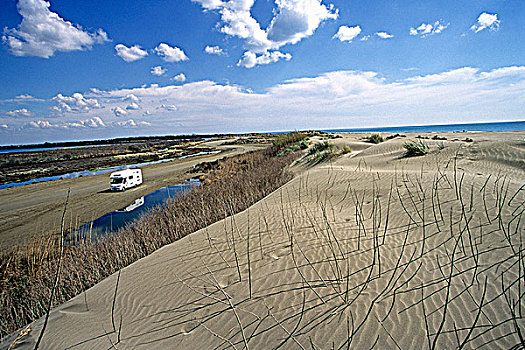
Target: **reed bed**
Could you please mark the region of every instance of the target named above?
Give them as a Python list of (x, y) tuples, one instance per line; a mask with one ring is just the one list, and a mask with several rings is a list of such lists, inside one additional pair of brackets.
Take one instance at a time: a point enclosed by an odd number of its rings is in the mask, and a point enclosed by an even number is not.
[[(276, 157), (280, 149), (272, 147), (265, 150), (250, 153), (222, 160), (202, 185), (180, 197), (169, 201), (166, 205), (153, 210), (134, 223), (115, 233), (93, 241), (85, 239), (79, 244), (72, 246), (63, 245), (63, 234), (42, 238), (14, 251), (4, 252), (0, 255), (0, 338), (10, 334), (45, 314), (48, 309), (48, 303), (55, 305), (62, 303), (79, 294), (113, 273), (162, 247), (228, 216), (243, 210), (264, 197), (291, 179), (293, 175), (285, 169), (298, 155), (292, 153), (286, 156)], [(60, 274), (56, 272), (60, 265)]]

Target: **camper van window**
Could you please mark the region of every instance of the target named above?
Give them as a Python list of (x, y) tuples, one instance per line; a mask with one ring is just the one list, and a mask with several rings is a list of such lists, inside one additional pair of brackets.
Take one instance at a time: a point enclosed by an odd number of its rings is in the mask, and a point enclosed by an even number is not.
[(112, 178), (111, 180), (111, 184), (119, 184), (123, 182), (123, 179), (121, 178)]

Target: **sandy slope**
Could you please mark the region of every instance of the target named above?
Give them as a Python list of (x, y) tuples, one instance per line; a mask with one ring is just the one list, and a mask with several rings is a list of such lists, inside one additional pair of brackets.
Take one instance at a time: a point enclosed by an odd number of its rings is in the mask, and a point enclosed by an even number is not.
[[(430, 147), (430, 153), (423, 157), (404, 159), (402, 144), (414, 136), (392, 140), (366, 148), (357, 135), (348, 135), (334, 142), (348, 144), (361, 152), (346, 155), (332, 163), (303, 169), (294, 180), (244, 212), (210, 226), (166, 247), (122, 270), (116, 298), (114, 317), (117, 330), (121, 327), (118, 349), (142, 349), (287, 348), (320, 349), (356, 347), (385, 349), (458, 348), (511, 348), (520, 342), (519, 331), (524, 335), (525, 289), (523, 249), (525, 196), (525, 137), (523, 133), (468, 134), (475, 142), (449, 141), (454, 138), (465, 139), (466, 134), (450, 134), (447, 141), (425, 141)], [(52, 312), (42, 349), (110, 349), (119, 339), (113, 332), (111, 309), (117, 278), (115, 274)], [(21, 339), (20, 348), (32, 348), (42, 324), (40, 320), (31, 325), (29, 335)]]
[(79, 178), (39, 183), (30, 185), (0, 190), (0, 247), (9, 247), (15, 244), (24, 244), (32, 237), (48, 233), (54, 233), (59, 231), (60, 220), (68, 188), (71, 188), (71, 192), (67, 215), (67, 224), (73, 227), (81, 225), (114, 210), (127, 206), (135, 200), (162, 187), (179, 183), (190, 177), (186, 172), (196, 164), (206, 161), (213, 161), (220, 158), (260, 148), (258, 145), (219, 146), (225, 141), (210, 141), (199, 146), (218, 147), (226, 152), (218, 154), (205, 155), (153, 165), (143, 167), (144, 181), (143, 185), (124, 192), (109, 192), (109, 174), (104, 174)]

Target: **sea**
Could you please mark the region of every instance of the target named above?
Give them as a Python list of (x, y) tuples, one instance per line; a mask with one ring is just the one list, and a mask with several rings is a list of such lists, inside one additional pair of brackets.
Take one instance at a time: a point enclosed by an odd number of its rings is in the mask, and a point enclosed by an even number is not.
[(331, 133), (365, 133), (369, 132), (386, 133), (413, 133), (436, 132), (484, 132), (521, 131), (525, 131), (525, 121), (518, 121), (514, 122), (501, 122), (479, 123), (457, 124), (428, 125), (410, 126), (382, 127), (358, 128), (328, 129), (320, 130)]

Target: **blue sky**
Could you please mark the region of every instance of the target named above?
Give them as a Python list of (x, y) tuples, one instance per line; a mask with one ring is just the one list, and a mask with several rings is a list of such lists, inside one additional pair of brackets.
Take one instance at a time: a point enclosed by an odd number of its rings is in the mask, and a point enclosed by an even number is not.
[(0, 24), (2, 28), (2, 47), (0, 51), (0, 144), (100, 138), (137, 135), (226, 132), (272, 131), (314, 128), (333, 128), (524, 120), (525, 72), (524, 61), (525, 31), (523, 23), (525, 4), (522, 0), (440, 1), (247, 0), (136, 0), (132, 1), (64, 0), (2, 0), (0, 4)]

